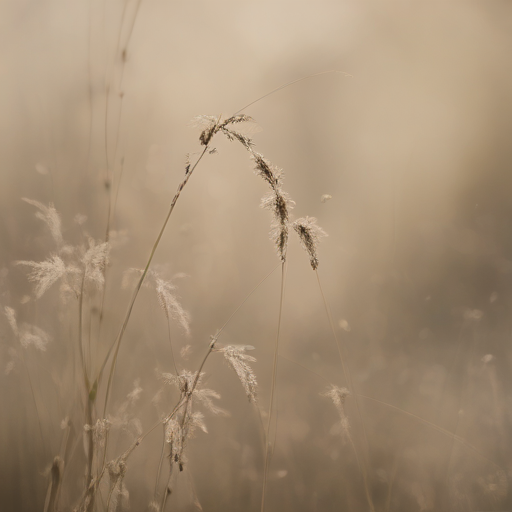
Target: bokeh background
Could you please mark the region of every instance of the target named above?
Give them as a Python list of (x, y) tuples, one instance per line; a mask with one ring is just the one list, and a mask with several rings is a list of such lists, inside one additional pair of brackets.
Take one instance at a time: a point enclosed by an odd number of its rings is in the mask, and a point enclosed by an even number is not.
[[(88, 299), (87, 328), (94, 360), (104, 354), (118, 329), (132, 291), (121, 284), (126, 269), (143, 267), (184, 169), (187, 152), (192, 160), (201, 148), (192, 119), (199, 114), (227, 116), (274, 89), (298, 78), (334, 70), (299, 82), (261, 100), (243, 111), (257, 121), (249, 130), (259, 152), (285, 171), (285, 189), (296, 202), (294, 217), (314, 216), (330, 236), (321, 241), (319, 274), (352, 379), (363, 422), (358, 419), (354, 396), (347, 399), (347, 412), (360, 457), (366, 469), (376, 511), (505, 510), (512, 508), (511, 438), (512, 184), (512, 63), (512, 8), (509, 2), (234, 1), (92, 0), (87, 1), (5, 0), (0, 3), (0, 304), (16, 309), (19, 321), (37, 325), (51, 335), (46, 352), (17, 346), (6, 318), (1, 319), (0, 509), (16, 511), (44, 510), (49, 465), (62, 446), (61, 420), (70, 416), (77, 440), (73, 468), (61, 496), (62, 510), (71, 510), (78, 497), (85, 459), (79, 436), (83, 426), (75, 377), (77, 305), (60, 301), (57, 285), (36, 301), (19, 260), (43, 260), (55, 249), (48, 231), (22, 197), (53, 204), (62, 216), (64, 238), (71, 244), (83, 243), (84, 233), (103, 240), (107, 229), (108, 196), (116, 198), (111, 225), (115, 241), (108, 270), (103, 323), (99, 330), (99, 293)], [(276, 443), (269, 474), (266, 510), (301, 511), (370, 510), (354, 451), (335, 429), (337, 410), (322, 393), (329, 383), (346, 386), (317, 279), (295, 238), (290, 239), (278, 367)], [(178, 365), (195, 371), (212, 336), (261, 280), (279, 263), (268, 236), (270, 217), (258, 206), (265, 189), (243, 147), (216, 137), (217, 153), (205, 156), (183, 192), (155, 258), (155, 268), (168, 278), (182, 273), (188, 276), (176, 281), (181, 302), (192, 318), (190, 339), (175, 325), (171, 326), (175, 351), (190, 343), (193, 352)], [(170, 509), (216, 511), (259, 510), (264, 457), (261, 424), (268, 408), (279, 304), (280, 272), (277, 268), (248, 299), (226, 328), (222, 343), (252, 345), (260, 388), (259, 409), (248, 403), (239, 381), (217, 353), (206, 365), (206, 384), (219, 392), (230, 417), (207, 416), (208, 434), (199, 433), (187, 446), (189, 462), (175, 482)], [(152, 290), (143, 288), (121, 348), (110, 412), (114, 415), (136, 383), (143, 389), (130, 414), (147, 430), (159, 417), (153, 399), (161, 386), (154, 370), (173, 371), (166, 321)], [(152, 496), (162, 439), (158, 430), (137, 449), (125, 476), (132, 510), (144, 510)], [(134, 435), (118, 427), (108, 457), (118, 456)], [(78, 213), (88, 218), (81, 226), (74, 221)], [(170, 393), (167, 408), (178, 398)]]

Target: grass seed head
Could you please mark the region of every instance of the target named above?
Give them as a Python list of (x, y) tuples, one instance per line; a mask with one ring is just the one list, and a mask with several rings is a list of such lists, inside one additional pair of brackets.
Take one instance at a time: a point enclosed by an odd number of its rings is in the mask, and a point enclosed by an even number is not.
[(240, 346), (232, 345), (222, 348), (221, 350), (224, 354), (224, 356), (230, 366), (236, 373), (241, 383), (250, 402), (255, 403), (257, 399), (257, 380), (253, 370), (249, 365), (248, 362), (255, 362), (256, 358), (246, 354), (247, 346)]
[(314, 271), (318, 268), (319, 262), (317, 255), (317, 247), (321, 238), (327, 236), (326, 232), (316, 224), (316, 218), (306, 216), (306, 217), (298, 219), (292, 224), (293, 229), (295, 230), (299, 237), (301, 244), (308, 254), (310, 259), (310, 263)]
[(22, 200), (39, 209), (39, 212), (36, 213), (36, 217), (46, 223), (54, 240), (59, 248), (62, 246), (63, 242), (61, 227), (61, 221), (60, 216), (51, 202), (48, 207), (37, 201), (26, 198), (22, 198)]

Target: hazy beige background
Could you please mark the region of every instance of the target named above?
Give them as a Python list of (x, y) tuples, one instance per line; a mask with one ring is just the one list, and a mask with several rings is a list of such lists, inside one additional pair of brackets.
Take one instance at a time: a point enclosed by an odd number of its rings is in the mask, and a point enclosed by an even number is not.
[[(24, 370), (1, 376), (0, 491), (5, 510), (41, 510), (47, 483), (41, 474), (60, 446), (59, 422), (70, 411), (69, 395), (56, 405), (56, 376), (69, 374), (76, 306), (61, 306), (55, 289), (38, 302), (19, 303), (31, 288), (15, 260), (43, 260), (52, 249), (44, 227), (21, 197), (54, 203), (63, 218), (64, 236), (76, 244), (81, 236), (72, 218), (79, 212), (88, 216), (87, 231), (97, 239), (105, 236), (107, 204), (104, 181), (109, 168), (120, 193), (113, 228), (126, 231), (127, 242), (112, 253), (111, 279), (107, 289), (107, 321), (101, 342), (108, 344), (117, 329), (130, 292), (119, 287), (123, 270), (144, 264), (170, 200), (184, 172), (185, 153), (199, 151), (198, 130), (188, 126), (196, 114), (228, 115), (285, 82), (331, 69), (353, 75), (328, 74), (302, 81), (261, 101), (244, 111), (258, 121), (253, 134), (257, 149), (286, 171), (285, 188), (296, 202), (295, 216), (314, 215), (330, 236), (320, 244), (320, 277), (349, 358), (356, 391), (419, 415), (465, 438), (481, 453), (507, 469), (511, 455), (510, 334), (512, 259), (511, 91), (512, 9), (508, 2), (178, 1), (127, 1), (106, 0), (88, 2), (3, 0), (0, 4), (0, 224), (1, 305), (15, 307), (21, 319), (39, 324), (55, 338), (45, 354), (28, 353), (28, 363), (38, 380), (37, 396), (46, 411), (42, 419), (46, 453), (37, 437), (37, 422)], [(207, 155), (185, 189), (154, 261), (189, 277), (178, 282), (182, 303), (193, 315), (190, 368), (196, 368), (209, 337), (278, 261), (268, 238), (269, 215), (258, 207), (265, 190), (242, 147), (218, 139), (218, 154)], [(489, 492), (497, 468), (471, 452), (441, 434), (381, 404), (360, 399), (369, 441), (370, 480), (378, 510), (463, 510), (503, 510), (512, 506), (509, 490)], [(277, 446), (270, 473), (268, 510), (367, 510), (361, 481), (351, 449), (329, 431), (336, 420), (334, 407), (319, 395), (327, 384), (308, 371), (283, 358), (279, 367)], [(209, 435), (200, 434), (190, 445), (190, 473), (204, 510), (259, 510), (262, 463), (258, 417), (246, 401), (235, 375), (217, 358), (208, 362), (209, 386), (220, 391), (231, 418), (208, 417)], [(337, 384), (344, 385), (316, 279), (296, 240), (291, 241), (280, 353)], [(165, 320), (149, 290), (142, 290), (121, 352), (113, 399), (119, 404), (137, 377), (144, 391), (138, 414), (146, 428), (158, 417), (150, 401), (157, 389), (154, 367), (171, 372)], [(255, 345), (262, 410), (267, 410), (279, 294), (277, 270), (232, 320), (223, 342)], [(157, 436), (142, 449), (127, 480), (134, 510), (144, 510), (152, 487), (161, 443)], [(12, 344), (7, 322), (2, 320), (2, 365)], [(175, 508), (189, 511), (187, 492), (179, 490)], [(487, 353), (496, 356), (490, 367), (480, 360)], [(484, 313), (478, 322), (471, 318), (473, 309)], [(176, 328), (176, 345), (185, 343)]]

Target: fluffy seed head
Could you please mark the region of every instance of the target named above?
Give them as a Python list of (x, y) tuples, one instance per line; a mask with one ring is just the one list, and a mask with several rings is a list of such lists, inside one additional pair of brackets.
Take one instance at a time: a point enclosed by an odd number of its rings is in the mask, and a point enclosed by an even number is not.
[(344, 405), (346, 398), (351, 394), (347, 388), (341, 388), (335, 385), (331, 385), (325, 392), (321, 393), (322, 396), (325, 396), (331, 399), (337, 410), (340, 418), (340, 423), (339, 425), (342, 435), (346, 436), (349, 435), (349, 431), (350, 425), (347, 417), (345, 412)]
[(224, 127), (231, 124), (236, 124), (244, 122), (253, 122), (254, 120), (252, 117), (245, 114), (239, 114), (228, 118), (222, 122), (220, 126)]
[(179, 422), (175, 418), (171, 418), (165, 425), (165, 438), (166, 442), (170, 445), (170, 457), (172, 461), (178, 462), (181, 458), (183, 450), (183, 436), (181, 426)]
[(40, 210), (40, 211), (36, 213), (36, 217), (46, 223), (50, 230), (52, 236), (59, 247), (62, 245), (63, 241), (61, 230), (61, 220), (59, 215), (51, 202), (48, 207), (37, 201), (26, 198), (22, 198), (22, 200), (34, 206)]
[(129, 494), (124, 484), (124, 479), (126, 472), (126, 462), (125, 455), (115, 460), (111, 461), (107, 464), (110, 480), (110, 503), (109, 512), (114, 511), (118, 509), (118, 503), (122, 500), (125, 506), (128, 504)]
[(299, 219), (292, 223), (292, 227), (298, 234), (301, 244), (309, 255), (311, 265), (314, 271), (318, 268), (319, 262), (316, 250), (319, 242), (321, 238), (327, 236), (326, 232), (316, 224), (316, 218), (306, 216), (306, 217)]
[(246, 149), (250, 151), (254, 145), (254, 143), (251, 138), (235, 130), (229, 129), (225, 127), (221, 127), (222, 133), (226, 136), (229, 141), (233, 141), (238, 140)]
[(86, 432), (93, 431), (93, 439), (95, 444), (103, 447), (105, 444), (105, 440), (108, 432), (111, 426), (111, 422), (106, 419), (98, 419), (94, 426), (88, 425), (89, 424), (84, 425), (84, 431)]
[(176, 319), (187, 335), (190, 335), (190, 314), (183, 309), (174, 292), (176, 287), (169, 281), (166, 281), (156, 276), (156, 290), (159, 303), (168, 318)]
[(104, 283), (104, 271), (109, 261), (110, 244), (108, 242), (96, 243), (94, 239), (89, 238), (89, 247), (83, 256), (81, 260), (84, 267), (85, 279), (95, 284), (100, 288)]
[(16, 313), (14, 309), (7, 306), (5, 308), (4, 306), (4, 311), (10, 326), (16, 336), (20, 335), (19, 334), (17, 322), (16, 317)]
[(55, 282), (66, 274), (66, 267), (62, 259), (58, 255), (54, 255), (42, 262), (26, 261), (17, 261), (16, 264), (28, 266), (32, 268), (31, 272), (27, 275), (29, 280), (36, 283), (36, 286), (34, 291), (36, 298), (40, 298)]
[(259, 176), (263, 178), (273, 189), (281, 187), (282, 182), (282, 176), (283, 178), (282, 170), (274, 166), (262, 155), (258, 153), (253, 151), (251, 157), (255, 164), (255, 173)]
[(20, 328), (19, 338), (21, 345), (25, 348), (32, 345), (38, 350), (45, 351), (47, 345), (50, 340), (50, 335), (40, 328), (36, 326), (28, 324), (22, 324)]
[(256, 402), (257, 396), (257, 382), (256, 377), (252, 369), (247, 362), (255, 362), (256, 359), (245, 352), (250, 348), (247, 346), (240, 346), (233, 345), (222, 348), (221, 350), (224, 354), (224, 356), (230, 366), (236, 373), (243, 387), (250, 402)]
[(286, 256), (288, 240), (289, 210), (293, 208), (294, 203), (285, 192), (279, 189), (275, 189), (262, 198), (260, 207), (270, 210), (273, 216), (273, 220), (271, 226), (270, 237), (276, 247), (279, 256), (282, 262), (286, 262)]

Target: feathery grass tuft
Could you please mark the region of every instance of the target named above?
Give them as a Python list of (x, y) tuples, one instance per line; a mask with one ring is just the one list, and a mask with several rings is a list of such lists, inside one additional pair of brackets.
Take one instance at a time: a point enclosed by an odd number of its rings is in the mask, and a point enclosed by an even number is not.
[(26, 198), (22, 198), (23, 201), (39, 209), (39, 212), (36, 213), (36, 217), (46, 223), (54, 240), (59, 248), (63, 242), (61, 227), (61, 219), (53, 204), (51, 202), (48, 207), (37, 201)]
[(306, 217), (298, 219), (292, 223), (292, 227), (298, 234), (301, 244), (308, 254), (310, 259), (310, 263), (314, 271), (318, 268), (319, 262), (317, 255), (317, 245), (322, 237), (328, 236), (326, 232), (315, 223), (317, 222), (316, 218), (306, 216)]
[(257, 399), (257, 379), (252, 369), (247, 362), (256, 362), (255, 358), (247, 354), (246, 351), (253, 348), (249, 346), (235, 345), (230, 345), (219, 350), (223, 352), (225, 358), (230, 366), (235, 372), (239, 378), (240, 381), (250, 402), (255, 403)]

